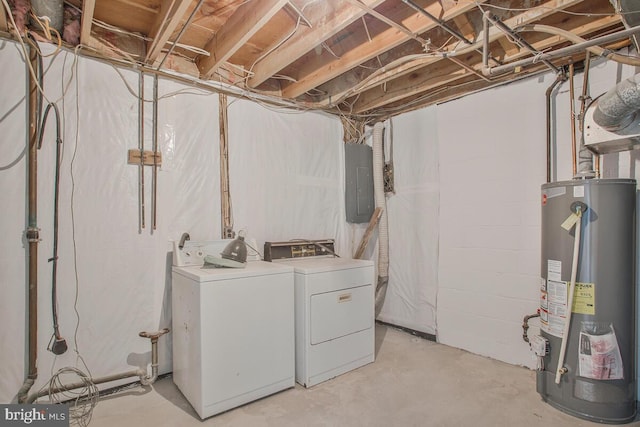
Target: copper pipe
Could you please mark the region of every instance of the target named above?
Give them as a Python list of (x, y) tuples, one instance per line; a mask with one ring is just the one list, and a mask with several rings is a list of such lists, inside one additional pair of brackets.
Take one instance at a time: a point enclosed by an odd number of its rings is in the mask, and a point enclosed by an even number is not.
[(580, 98), (581, 104), (580, 112), (579, 129), (582, 134), (583, 132), (583, 127), (584, 123), (583, 121), (586, 108), (586, 102), (589, 97), (588, 92), (588, 88), (590, 65), (590, 59), (591, 53), (587, 50), (584, 62), (584, 77), (583, 82), (582, 93)]
[[(29, 83), (29, 141), (28, 164), (28, 221), (27, 238), (29, 245), (29, 349), (29, 377), (34, 380), (37, 376), (37, 270), (39, 234), (37, 224), (37, 132), (38, 134), (37, 99), (38, 90), (35, 80), (36, 76), (31, 76)], [(29, 60), (33, 68), (38, 70), (38, 51), (34, 48), (30, 48), (30, 55)]]
[[(17, 395), (18, 402), (23, 403), (38, 374), (37, 369), (37, 297), (38, 254), (39, 232), (37, 225), (37, 154), (38, 132), (38, 89), (36, 80), (37, 76), (31, 75), (27, 69), (29, 77), (28, 120), (28, 224), (25, 234), (28, 245), (28, 347), (28, 372), (25, 380)], [(42, 72), (39, 66), (38, 50), (30, 46), (29, 59), (31, 66), (38, 73)]]
[[(581, 104), (580, 114), (579, 119), (579, 129), (581, 134), (583, 134), (584, 128), (584, 116), (586, 108), (587, 102), (590, 98), (588, 91), (590, 69), (591, 53), (590, 51), (586, 51), (586, 54), (584, 62), (584, 75), (582, 93), (580, 98)], [(600, 154), (594, 154), (593, 160), (594, 166), (595, 178), (600, 178)]]
[(576, 147), (576, 135), (575, 116), (574, 97), (575, 99), (574, 78), (574, 65), (572, 62), (569, 66), (569, 73), (570, 95), (570, 105), (571, 145), (572, 167), (572, 177), (575, 177), (577, 172)]

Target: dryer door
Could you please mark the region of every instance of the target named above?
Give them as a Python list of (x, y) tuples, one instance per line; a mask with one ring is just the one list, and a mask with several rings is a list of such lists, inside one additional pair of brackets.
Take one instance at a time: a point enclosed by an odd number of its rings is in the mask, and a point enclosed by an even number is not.
[(310, 324), (311, 346), (362, 331), (373, 327), (374, 315), (374, 300), (373, 285), (367, 285), (343, 289), (335, 291), (311, 295), (310, 302)]

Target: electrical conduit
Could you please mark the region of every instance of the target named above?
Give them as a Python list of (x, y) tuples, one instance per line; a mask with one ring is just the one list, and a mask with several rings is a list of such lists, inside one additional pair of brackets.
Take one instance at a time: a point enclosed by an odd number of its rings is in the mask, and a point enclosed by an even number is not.
[(555, 379), (555, 383), (559, 385), (562, 376), (567, 370), (563, 367), (565, 359), (568, 338), (571, 322), (572, 310), (577, 272), (580, 249), (581, 232), (582, 224), (582, 210), (581, 206), (576, 206), (576, 213), (578, 219), (575, 225), (575, 231), (571, 277), (568, 299), (567, 300), (567, 313), (565, 321), (560, 351), (558, 359), (557, 370)]
[(378, 122), (374, 125), (373, 132), (373, 163), (374, 195), (376, 208), (381, 208), (382, 212), (378, 226), (378, 274), (375, 298), (375, 318), (379, 315), (384, 302), (388, 285), (389, 273), (389, 249), (388, 222), (386, 204), (386, 199), (384, 191), (384, 179), (383, 175), (384, 163), (384, 156), (383, 137), (384, 127), (382, 122)]

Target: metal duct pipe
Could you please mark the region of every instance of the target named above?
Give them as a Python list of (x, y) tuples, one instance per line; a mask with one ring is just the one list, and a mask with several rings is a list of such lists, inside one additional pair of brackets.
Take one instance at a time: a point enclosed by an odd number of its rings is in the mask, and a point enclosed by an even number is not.
[(387, 216), (386, 199), (384, 191), (384, 156), (383, 137), (384, 127), (382, 122), (378, 122), (374, 125), (373, 132), (373, 142), (372, 146), (373, 154), (373, 166), (374, 192), (376, 208), (382, 208), (382, 213), (379, 221), (378, 230), (379, 235), (378, 242), (378, 274), (375, 298), (375, 318), (379, 315), (384, 302), (388, 285), (389, 259), (388, 220)]
[(597, 105), (593, 115), (593, 120), (603, 128), (609, 131), (619, 131), (623, 129), (633, 122), (640, 107), (640, 74), (637, 74), (619, 83), (613, 88), (596, 100)]
[[(37, 365), (37, 291), (39, 230), (37, 226), (37, 170), (38, 114), (38, 90), (36, 78), (27, 71), (29, 77), (28, 93), (28, 167), (28, 224), (25, 234), (28, 245), (28, 270), (27, 277), (28, 287), (27, 291), (28, 295), (28, 342), (27, 346), (28, 358), (28, 374), (16, 397), (18, 402), (22, 403), (33, 385), (38, 375)], [(29, 52), (29, 61), (33, 69), (40, 73), (37, 49), (30, 45)]]

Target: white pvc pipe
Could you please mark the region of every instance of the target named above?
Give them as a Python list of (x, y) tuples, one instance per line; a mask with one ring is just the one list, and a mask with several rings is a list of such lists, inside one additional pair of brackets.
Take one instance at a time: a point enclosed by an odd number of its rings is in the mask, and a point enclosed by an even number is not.
[(386, 205), (386, 197), (384, 191), (384, 179), (383, 175), (384, 163), (383, 136), (384, 128), (383, 123), (379, 122), (374, 125), (373, 132), (373, 140), (372, 144), (373, 160), (374, 197), (376, 206), (383, 210), (378, 225), (378, 282), (376, 287), (375, 304), (375, 312), (376, 318), (382, 307), (385, 298), (388, 281), (389, 261), (389, 248), (388, 223)]
[(575, 231), (573, 255), (570, 286), (567, 304), (567, 311), (560, 351), (558, 361), (555, 383), (560, 384), (561, 376), (565, 373), (564, 364), (567, 344), (571, 321), (576, 278), (577, 276), (577, 269), (579, 257), (579, 249), (581, 237), (582, 210), (577, 210), (578, 220), (575, 225)]

